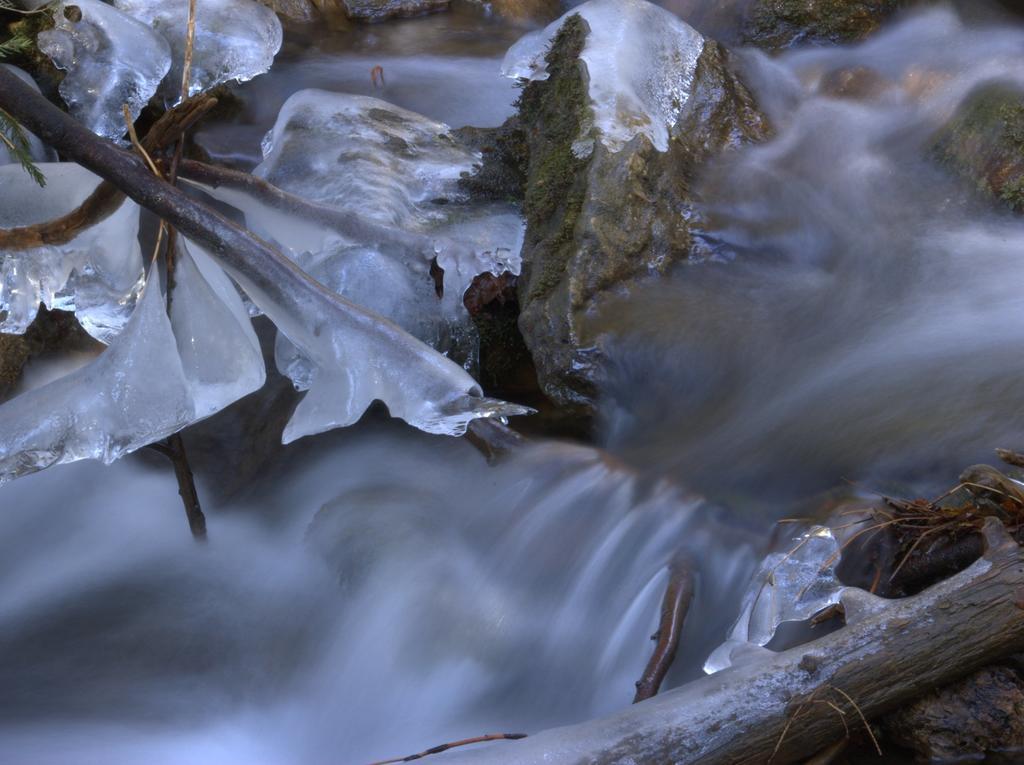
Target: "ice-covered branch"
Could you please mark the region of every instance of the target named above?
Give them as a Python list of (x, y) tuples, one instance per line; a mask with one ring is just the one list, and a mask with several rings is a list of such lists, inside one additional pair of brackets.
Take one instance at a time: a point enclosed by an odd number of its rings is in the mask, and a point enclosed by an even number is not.
[(389, 321), (357, 305), (324, 287), (267, 243), (235, 225), (214, 210), (152, 175), (138, 158), (101, 139), (41, 97), (14, 75), (0, 71), (0, 105), (40, 138), (70, 158), (116, 184), (124, 192), (209, 251), (289, 339), (317, 366), (316, 378), (285, 432), (286, 440), (355, 422), (372, 400), (380, 398), (394, 415), (430, 433), (462, 434), (470, 420), (480, 417), (525, 413), (525, 408), (483, 398), (479, 386), (465, 371)]

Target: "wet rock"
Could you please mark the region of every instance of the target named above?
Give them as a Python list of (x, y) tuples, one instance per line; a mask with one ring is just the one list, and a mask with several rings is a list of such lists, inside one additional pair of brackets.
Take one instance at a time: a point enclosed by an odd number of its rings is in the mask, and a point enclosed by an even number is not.
[(819, 92), (823, 95), (835, 98), (854, 100), (872, 100), (877, 99), (895, 86), (877, 71), (871, 68), (862, 66), (842, 68), (828, 72), (822, 79), (819, 85)]
[(33, 322), (22, 335), (0, 333), (0, 402), (11, 394), (21, 377), (23, 369), (34, 355), (51, 352), (93, 350), (102, 346), (84, 331), (72, 313), (56, 310), (51, 311), (41, 306)]
[(363, 21), (376, 22), (396, 18), (412, 17), (447, 10), (450, 0), (341, 0), (348, 18)]
[(773, 50), (804, 43), (814, 44), (845, 43), (861, 40), (879, 28), (882, 22), (900, 8), (912, 4), (904, 0), (752, 0), (742, 23), (741, 39), (746, 43)]
[[(1024, 753), (1024, 682), (1010, 667), (994, 666), (983, 670), (960, 682), (924, 697), (886, 718), (885, 729), (893, 741), (914, 751), (921, 762), (958, 762), (983, 760), (988, 755), (1016, 752), (1018, 757)], [(1018, 758), (1010, 757), (1006, 761), (1020, 762)]]
[(549, 20), (557, 15), (560, 4), (559, 0), (470, 0), (475, 4), (481, 6), (489, 13), (502, 18), (518, 22)]
[(590, 28), (580, 16), (572, 15), (561, 26), (546, 57), (547, 79), (529, 82), (518, 101), (518, 114), (495, 135), (481, 172), (468, 182), (481, 193), (508, 194), (520, 187), (527, 227), (518, 292), (520, 307), (519, 328), (532, 355), (544, 393), (561, 406), (583, 413), (590, 413), (604, 358), (597, 338), (588, 336), (585, 319), (606, 297), (623, 292), (640, 279), (659, 275), (692, 255), (694, 215), (690, 185), (705, 160), (723, 150), (766, 137), (768, 126), (745, 87), (731, 70), (729, 51), (715, 42), (705, 40), (696, 62), (687, 100), (667, 129), (664, 151), (653, 144), (649, 122), (636, 118), (639, 129), (624, 140), (620, 129), (610, 149), (595, 117), (587, 65), (581, 58)]
[(984, 194), (999, 200), (1018, 212), (1024, 211), (1024, 91), (1009, 84), (998, 83), (983, 86), (966, 99), (951, 121), (936, 138), (935, 151), (941, 162), (974, 185)]
[(260, 2), (270, 8), (281, 18), (301, 23), (310, 23), (320, 17), (322, 4), (316, 0), (260, 0)]
[(29, 347), (23, 335), (0, 334), (0, 400), (5, 399), (13, 389), (20, 377), (23, 368), (29, 357)]

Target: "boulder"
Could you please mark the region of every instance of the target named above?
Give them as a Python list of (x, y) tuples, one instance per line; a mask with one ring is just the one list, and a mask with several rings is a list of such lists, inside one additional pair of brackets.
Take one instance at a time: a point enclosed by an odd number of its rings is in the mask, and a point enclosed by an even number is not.
[[(925, 696), (886, 718), (884, 727), (889, 737), (897, 743), (914, 751), (921, 762), (960, 762), (985, 760), (986, 756), (995, 754), (1024, 753), (1024, 682), (1012, 668), (995, 666), (982, 670), (962, 681)], [(1020, 762), (1017, 758), (1008, 756), (1005, 762)]]
[(934, 145), (936, 155), (942, 163), (973, 185), (983, 194), (1001, 201), (1016, 211), (1024, 211), (1024, 91), (1012, 84), (991, 83), (977, 89), (964, 101), (953, 118), (937, 136)]
[(483, 168), (466, 183), (478, 192), (502, 196), (521, 194), (527, 223), (522, 274), (517, 285), (520, 308), (519, 327), (536, 366), (541, 388), (556, 404), (590, 414), (603, 361), (599, 339), (588, 334), (585, 320), (607, 297), (622, 293), (639, 280), (663, 274), (674, 265), (695, 255), (692, 228), (696, 222), (691, 185), (706, 159), (744, 143), (764, 139), (770, 130), (749, 92), (731, 68), (729, 52), (716, 42), (707, 40), (670, 13), (640, 0), (592, 0), (508, 51), (506, 72), (530, 79), (519, 100), (517, 114), (492, 137), (492, 146), (485, 147)]
[(450, 0), (340, 0), (348, 17), (355, 20), (377, 22), (395, 18), (403, 18), (417, 16), (447, 10)]
[(746, 43), (770, 50), (775, 50), (802, 43), (815, 44), (844, 43), (859, 41), (878, 29), (881, 23), (900, 8), (912, 4), (906, 0), (752, 0), (741, 23), (741, 39)]

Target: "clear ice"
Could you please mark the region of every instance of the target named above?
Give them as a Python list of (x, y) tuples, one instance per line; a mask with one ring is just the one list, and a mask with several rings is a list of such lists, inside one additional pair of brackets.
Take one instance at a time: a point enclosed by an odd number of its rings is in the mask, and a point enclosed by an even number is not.
[[(481, 273), (519, 273), (523, 223), (519, 214), (504, 205), (466, 205), (457, 184), (461, 174), (471, 169), (480, 156), (458, 144), (445, 125), (373, 98), (309, 90), (296, 93), (286, 102), (264, 144), (265, 160), (254, 172), (275, 186), (342, 216), (311, 219), (273, 208), (237, 189), (202, 187), (211, 195), (242, 210), (251, 231), (278, 245), (296, 264), (334, 292), (389, 319), (432, 347), (471, 359), (476, 340), (461, 298), (474, 278)], [(277, 365), (301, 390), (310, 387), (313, 363), (284, 336), (277, 343)], [(444, 271), (443, 299), (438, 299), (429, 267), (434, 257)], [(351, 215), (370, 224), (352, 231), (337, 223)], [(456, 200), (453, 204), (438, 204), (437, 199)]]
[[(395, 230), (418, 235), (429, 245), (414, 249), (389, 241), (366, 242), (326, 225), (300, 221), (246, 201), (237, 193), (220, 198), (245, 210), (247, 223), (255, 232), (284, 246), (301, 266), (306, 263), (306, 254), (333, 248), (338, 241), (354, 246), (372, 246), (387, 255), (404, 261), (405, 267), (423, 275), (434, 256), (444, 271), (444, 293), (449, 317), (460, 316), (461, 297), (477, 274), (520, 273), (523, 219), (505, 205), (436, 204), (437, 200), (464, 201), (464, 193), (458, 189), (458, 179), (479, 161), (479, 154), (462, 147), (452, 136), (448, 126), (374, 98), (308, 89), (294, 94), (283, 106), (274, 127), (264, 141), (264, 161), (253, 171), (271, 184), (314, 203), (359, 216)], [(419, 286), (432, 290), (428, 278)]]
[(201, 247), (180, 237), (175, 272), (175, 284), (171, 299), (170, 319), (185, 377), (191, 388), (196, 420), (208, 416), (264, 385), (266, 373), (262, 352), (248, 313), (234, 284)]
[(432, 204), (433, 200), (460, 198), (457, 183), (461, 174), (470, 171), (480, 155), (461, 146), (451, 134), (448, 126), (375, 98), (307, 89), (293, 94), (283, 105), (272, 130), (263, 141), (264, 160), (253, 173), (280, 188), (308, 200), (345, 210), (355, 210), (373, 221), (401, 228), (423, 228), (448, 219), (443, 205)]
[(308, 361), (308, 390), (286, 427), (282, 439), (286, 443), (302, 437), (355, 423), (374, 399), (386, 404), (391, 414), (426, 432), (448, 435), (462, 435), (472, 419), (530, 413), (530, 409), (482, 397), (481, 388), (465, 370), (400, 328), (396, 324), (349, 301), (311, 278), (286, 259), (258, 261), (224, 251), (213, 256), (252, 300)]
[(804, 621), (839, 603), (845, 589), (836, 576), (834, 569), (839, 560), (839, 544), (828, 527), (815, 526), (798, 538), (787, 552), (774, 553), (766, 557), (743, 600), (741, 613), (727, 640), (713, 652), (704, 665), (705, 671), (710, 674), (731, 666), (739, 653), (750, 648), (767, 646), (782, 623)]
[[(116, 140), (125, 135), (126, 127), (122, 106), (127, 103), (133, 122), (154, 94), (170, 68), (170, 49), (166, 41), (147, 26), (99, 0), (76, 0), (58, 5), (54, 13), (55, 27), (38, 33), (38, 47), (59, 68), (67, 72), (58, 90), (74, 116), (99, 135)], [(76, 6), (82, 17), (75, 22), (68, 18)]]
[[(132, 311), (144, 277), (138, 239), (139, 207), (130, 200), (125, 200), (119, 209), (100, 222), (84, 230), (69, 243), (58, 246), (45, 246), (24, 250), (0, 250), (0, 332), (20, 334), (26, 330), (36, 316), (40, 302), (48, 308), (75, 312), (79, 321), (89, 334), (106, 343), (120, 332)], [(96, 175), (74, 163), (46, 163), (37, 165), (48, 181), (42, 189), (16, 165), (0, 165), (0, 228), (16, 228), (48, 221), (70, 212), (89, 196), (101, 181)]]
[[(28, 141), (30, 159), (37, 163), (48, 162), (56, 158), (55, 153), (49, 149), (34, 135), (25, 130), (25, 135)], [(0, 67), (12, 72), (38, 92), (39, 87), (28, 73), (21, 69), (7, 64), (0, 64)], [(4, 144), (0, 143), (0, 165), (10, 164), (18, 162)]]
[[(282, 27), (277, 15), (268, 7), (253, 0), (197, 0), (195, 40), (188, 95), (193, 95), (232, 80), (245, 81), (268, 71), (282, 43)], [(170, 3), (157, 0), (114, 0), (114, 4), (120, 11), (150, 27), (165, 39), (172, 51), (173, 63), (162, 90), (164, 97), (173, 102), (179, 101), (183, 72), (189, 3), (185, 0)]]
[(704, 48), (704, 37), (672, 13), (645, 0), (591, 0), (574, 8), (544, 29), (526, 35), (508, 50), (502, 66), (503, 75), (517, 79), (542, 80), (548, 77), (545, 60), (551, 42), (567, 17), (578, 14), (585, 20), (590, 29), (581, 58), (585, 62), (589, 77), (589, 93), (595, 125), (605, 146), (615, 152), (638, 135), (646, 135), (658, 150), (667, 151), (670, 131), (682, 113), (690, 97), (698, 59)]
[(53, 465), (84, 459), (96, 459), (109, 463), (130, 452), (161, 439), (226, 406), (263, 385), (265, 370), (256, 337), (238, 294), (226, 275), (201, 252), (180, 252), (170, 319), (158, 279), (151, 276), (124, 329), (101, 355), (87, 365), (55, 381), (28, 391), (0, 405), (0, 483)]
[(84, 459), (99, 459), (107, 464), (127, 453), (179, 430), (191, 421), (194, 410), (158, 283), (149, 283), (124, 330), (99, 357), (87, 365), (59, 379), (18, 396), (0, 406), (0, 483), (53, 465)]

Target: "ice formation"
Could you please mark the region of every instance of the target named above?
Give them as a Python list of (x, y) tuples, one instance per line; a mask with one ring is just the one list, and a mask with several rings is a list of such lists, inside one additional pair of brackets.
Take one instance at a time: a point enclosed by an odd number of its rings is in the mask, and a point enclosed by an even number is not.
[(113, 139), (119, 139), (127, 131), (121, 105), (127, 104), (133, 121), (155, 92), (171, 66), (170, 51), (166, 41), (147, 26), (99, 0), (76, 0), (59, 5), (54, 14), (55, 28), (38, 33), (38, 48), (67, 73), (58, 90), (74, 116), (99, 135)]
[(591, 0), (570, 11), (544, 29), (528, 34), (508, 50), (501, 70), (507, 77), (543, 81), (548, 75), (544, 59), (553, 38), (569, 16), (578, 14), (587, 22), (589, 30), (582, 55), (589, 77), (589, 94), (596, 127), (604, 144), (612, 151), (618, 150), (637, 135), (646, 135), (658, 150), (667, 151), (670, 131), (682, 113), (690, 97), (698, 59), (704, 49), (704, 38), (695, 30), (673, 14), (645, 0)]
[(796, 540), (789, 551), (770, 555), (764, 560), (743, 601), (741, 613), (727, 640), (711, 654), (704, 666), (706, 672), (713, 673), (731, 666), (739, 653), (746, 649), (767, 646), (782, 623), (804, 621), (840, 602), (845, 589), (836, 576), (834, 569), (839, 559), (839, 544), (828, 527), (815, 526)]
[[(264, 145), (265, 160), (254, 172), (275, 186), (315, 204), (303, 214), (277, 208), (237, 188), (202, 186), (207, 193), (244, 211), (248, 227), (261, 237), (279, 244), (294, 262), (337, 293), (396, 322), (413, 335), (436, 348), (472, 358), (469, 320), (461, 301), (473, 278), (482, 273), (519, 272), (523, 227), (522, 217), (505, 205), (438, 204), (436, 200), (462, 200), (456, 181), (478, 161), (478, 155), (457, 144), (447, 126), (373, 98), (311, 90), (298, 92), (287, 101)], [(278, 339), (277, 364), (301, 389), (309, 386), (309, 361), (285, 338)], [(438, 300), (429, 267), (434, 257), (444, 271), (443, 300)]]
[[(30, 158), (37, 163), (50, 161), (55, 158), (55, 154), (49, 149), (34, 135), (25, 130), (25, 135), (28, 141)], [(16, 67), (6, 64), (0, 64), (5, 69), (12, 72), (39, 92), (39, 87), (28, 73)], [(11, 154), (5, 145), (0, 142), (0, 165), (18, 162)]]
[[(433, 292), (433, 285), (425, 263), (418, 261), (405, 262), (385, 256), (373, 248), (338, 244), (306, 259), (303, 265), (304, 270), (328, 288), (361, 306), (389, 319), (423, 342), (436, 348), (440, 345), (443, 322), (440, 303)], [(312, 383), (314, 368), (287, 338), (279, 333), (275, 351), (277, 367), (301, 390), (307, 390)]]
[(479, 155), (460, 146), (445, 125), (371, 97), (308, 90), (295, 93), (283, 106), (275, 126), (264, 141), (264, 160), (254, 172), (275, 186), (305, 199), (418, 237), (427, 244), (416, 247), (386, 240), (367, 241), (362, 231), (354, 237), (323, 221), (301, 221), (245, 198), (244, 194), (223, 189), (210, 193), (241, 208), (252, 231), (282, 245), (300, 265), (306, 265), (305, 253), (317, 253), (335, 246), (338, 241), (355, 246), (371, 246), (388, 255), (405, 261), (406, 267), (419, 271), (435, 257), (445, 271), (444, 290), (450, 317), (474, 277), (482, 272), (519, 274), (523, 224), (520, 216), (503, 205), (437, 204), (438, 200), (462, 200), (457, 182), (479, 159)]
[(179, 249), (175, 272), (175, 284), (171, 302), (170, 319), (185, 377), (190, 387), (196, 420), (211, 415), (243, 396), (262, 387), (266, 373), (261, 349), (246, 309), (235, 286), (202, 248), (186, 240)]
[(309, 390), (296, 409), (283, 434), (284, 442), (354, 423), (374, 400), (385, 402), (391, 414), (426, 432), (461, 436), (472, 419), (530, 413), (530, 409), (482, 397), (480, 387), (466, 371), (386, 319), (351, 302), (312, 279), (287, 260), (269, 259), (257, 262), (227, 250), (214, 256), (249, 297), (309, 361)]
[(292, 95), (283, 105), (274, 126), (263, 143), (264, 160), (253, 173), (276, 186), (311, 201), (346, 210), (354, 210), (377, 222), (402, 228), (424, 227), (447, 218), (443, 205), (432, 204), (436, 199), (450, 200), (460, 196), (456, 185), (461, 173), (469, 171), (480, 156), (458, 145), (447, 126), (375, 98), (305, 89)]
[[(253, 0), (198, 0), (197, 5), (193, 59), (190, 77), (189, 95), (193, 95), (232, 80), (246, 81), (269, 70), (282, 42), (282, 27), (275, 13), (268, 7)], [(162, 90), (165, 97), (174, 102), (180, 98), (188, 15), (188, 2), (182, 1), (170, 3), (153, 0), (113, 0), (119, 10), (150, 27), (169, 43), (173, 56), (173, 65)]]
[(83, 459), (99, 459), (108, 463), (133, 450), (172, 433), (189, 423), (194, 413), (158, 283), (148, 284), (122, 334), (94, 361), (57, 381), (32, 389), (0, 406), (0, 483), (53, 465)]
[[(23, 334), (35, 317), (40, 301), (49, 308), (75, 312), (82, 326), (97, 339), (107, 342), (119, 332), (131, 313), (143, 279), (143, 269), (138, 240), (139, 207), (127, 199), (117, 210), (100, 222), (84, 230), (68, 244), (20, 250), (0, 250), (0, 332)], [(0, 228), (16, 228), (48, 221), (70, 212), (89, 196), (101, 179), (74, 163), (45, 163), (38, 166), (47, 179), (47, 185), (42, 189), (16, 165), (0, 165)]]
[(265, 370), (259, 346), (238, 294), (226, 275), (199, 250), (180, 252), (170, 319), (158, 280), (151, 276), (125, 327), (102, 354), (87, 365), (55, 381), (29, 391), (0, 406), (0, 483), (53, 465), (84, 459), (99, 459), (107, 464), (130, 452), (165, 437), (213, 413), (263, 385)]

